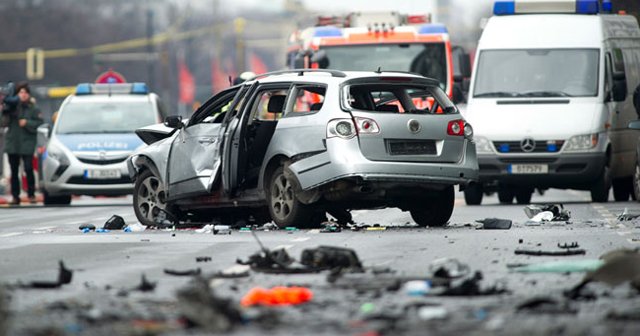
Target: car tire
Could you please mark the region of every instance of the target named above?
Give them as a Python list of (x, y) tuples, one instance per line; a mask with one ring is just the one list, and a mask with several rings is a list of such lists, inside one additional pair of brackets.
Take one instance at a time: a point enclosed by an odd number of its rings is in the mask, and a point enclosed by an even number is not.
[(531, 188), (521, 187), (515, 190), (515, 196), (517, 203), (518, 204), (529, 204), (531, 201), (534, 190), (534, 189)]
[(609, 197), (609, 190), (612, 184), (609, 167), (605, 166), (601, 174), (594, 182), (590, 190), (591, 194), (591, 198), (593, 202), (607, 202)]
[(481, 184), (475, 184), (475, 183), (470, 185), (464, 190), (464, 194), (465, 202), (468, 205), (480, 205), (482, 201), (483, 197), (483, 189)]
[(614, 200), (619, 202), (628, 201), (630, 196), (633, 194), (634, 190), (633, 182), (633, 178), (622, 178), (618, 179), (613, 179), (612, 184), (613, 190)]
[(411, 217), (415, 221), (417, 225), (424, 227), (442, 227), (446, 225), (451, 217), (453, 211), (455, 199), (454, 190), (454, 186), (448, 186), (436, 197), (423, 199), (421, 202), (410, 210)]
[(321, 220), (319, 215), (314, 206), (301, 203), (296, 196), (296, 190), (299, 189), (298, 184), (294, 177), (290, 177), (285, 174), (284, 167), (278, 166), (270, 176), (268, 188), (266, 192), (269, 212), (274, 223), (280, 227), (314, 228), (319, 226)]
[(134, 212), (140, 223), (146, 226), (158, 226), (160, 220), (166, 218), (168, 209), (168, 205), (166, 201), (165, 187), (158, 178), (149, 170), (144, 170), (138, 177), (135, 182), (133, 200)]
[(62, 195), (54, 196), (45, 191), (43, 191), (43, 204), (46, 205), (69, 205), (71, 202), (71, 195)]
[(514, 195), (514, 190), (510, 187), (504, 186), (500, 186), (498, 192), (498, 198), (500, 203), (503, 204), (512, 204), (515, 194)]

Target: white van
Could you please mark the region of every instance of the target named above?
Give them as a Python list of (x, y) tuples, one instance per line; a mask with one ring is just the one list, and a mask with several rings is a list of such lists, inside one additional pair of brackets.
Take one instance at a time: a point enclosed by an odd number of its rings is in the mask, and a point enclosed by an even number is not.
[[(478, 45), (465, 117), (474, 127), (480, 174), (479, 183), (464, 190), (466, 204), (480, 204), (485, 193), (497, 190), (500, 203), (512, 203), (514, 196), (519, 204), (528, 204), (535, 189), (543, 190), (551, 188), (590, 190), (593, 202), (607, 202), (612, 184), (616, 201), (627, 200), (632, 194), (632, 178), (636, 156), (637, 131), (626, 128), (629, 121), (638, 119), (631, 96), (640, 79), (640, 30), (633, 16), (604, 14), (597, 0), (518, 0), (494, 2), (494, 15), (487, 22)], [(605, 2), (605, 10), (612, 4)]]

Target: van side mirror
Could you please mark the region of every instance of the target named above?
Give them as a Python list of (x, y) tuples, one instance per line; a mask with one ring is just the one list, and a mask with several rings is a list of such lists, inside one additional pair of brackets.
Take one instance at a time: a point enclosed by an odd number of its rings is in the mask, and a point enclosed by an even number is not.
[(171, 116), (167, 116), (164, 121), (164, 125), (171, 128), (179, 129), (184, 127), (184, 125), (182, 122), (182, 116), (177, 115), (173, 115)]
[(620, 102), (625, 100), (627, 95), (627, 89), (626, 80), (624, 79), (620, 80), (618, 79), (614, 79), (612, 87), (612, 95), (613, 101)]
[(454, 82), (462, 82), (466, 78), (470, 78), (471, 74), (470, 56), (462, 47), (458, 46), (454, 46), (452, 49), (454, 69)]

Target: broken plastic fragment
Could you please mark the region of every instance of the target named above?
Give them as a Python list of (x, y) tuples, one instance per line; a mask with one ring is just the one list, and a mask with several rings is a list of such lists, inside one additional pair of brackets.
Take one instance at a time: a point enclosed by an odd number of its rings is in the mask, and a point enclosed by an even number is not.
[(258, 287), (251, 289), (241, 300), (241, 305), (244, 306), (263, 305), (267, 306), (280, 305), (295, 305), (304, 303), (310, 301), (313, 297), (313, 293), (310, 289), (303, 287), (290, 287), (278, 286), (271, 289), (266, 289)]
[(482, 228), (485, 229), (510, 229), (512, 225), (512, 221), (507, 219), (491, 218), (487, 218), (480, 220), (476, 220), (476, 222), (481, 223), (483, 224)]

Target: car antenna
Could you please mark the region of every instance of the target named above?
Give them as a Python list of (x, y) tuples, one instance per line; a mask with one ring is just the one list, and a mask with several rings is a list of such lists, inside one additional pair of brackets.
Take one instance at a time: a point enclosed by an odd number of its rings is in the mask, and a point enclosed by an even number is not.
[(377, 71), (374, 71), (379, 74), (383, 71), (381, 71), (381, 67), (380, 65), (377, 69)]
[(229, 85), (232, 86), (233, 86), (233, 82), (232, 77), (230, 74), (228, 77)]

